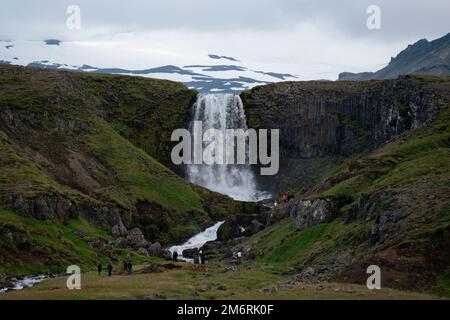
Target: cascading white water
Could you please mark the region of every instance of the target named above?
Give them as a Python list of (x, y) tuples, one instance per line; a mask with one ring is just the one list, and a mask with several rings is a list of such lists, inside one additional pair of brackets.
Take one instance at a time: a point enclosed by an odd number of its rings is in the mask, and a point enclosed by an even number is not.
[[(200, 185), (217, 192), (228, 195), (236, 200), (247, 201), (257, 201), (269, 197), (267, 193), (258, 191), (257, 189), (255, 176), (249, 164), (240, 165), (230, 164), (214, 164), (212, 165), (203, 164), (199, 165), (187, 165), (187, 179), (193, 183)], [(226, 129), (247, 129), (246, 118), (242, 102), (239, 96), (231, 94), (200, 94), (194, 106), (194, 110), (193, 121), (202, 121), (203, 127), (203, 132), (213, 128), (224, 133)], [(204, 149), (208, 143), (202, 142)]]
[(208, 228), (202, 232), (194, 236), (187, 241), (181, 245), (177, 245), (173, 246), (168, 249), (171, 253), (177, 252), (179, 256), (177, 257), (181, 260), (189, 262), (193, 262), (193, 259), (183, 257), (184, 250), (191, 249), (199, 249), (206, 243), (211, 241), (215, 241), (217, 238), (217, 232), (220, 227), (225, 221), (221, 221), (212, 226)]

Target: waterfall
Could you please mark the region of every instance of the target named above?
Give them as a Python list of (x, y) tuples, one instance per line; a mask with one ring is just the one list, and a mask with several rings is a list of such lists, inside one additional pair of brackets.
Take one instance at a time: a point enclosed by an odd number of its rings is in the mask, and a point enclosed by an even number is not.
[[(190, 182), (200, 185), (213, 191), (228, 195), (236, 200), (247, 201), (257, 201), (269, 197), (268, 193), (258, 191), (255, 176), (249, 164), (214, 164), (212, 165), (203, 164), (199, 165), (188, 165), (186, 171), (187, 177)], [(228, 94), (200, 94), (196, 102), (193, 107), (193, 121), (202, 121), (203, 127), (203, 132), (213, 128), (224, 133), (226, 129), (247, 129), (246, 117), (241, 99), (238, 95)], [(204, 149), (208, 143), (202, 142)]]
[(181, 245), (177, 245), (173, 246), (168, 249), (172, 254), (176, 251), (179, 254), (178, 259), (186, 261), (193, 262), (193, 259), (183, 257), (184, 250), (191, 249), (199, 249), (208, 242), (217, 240), (217, 234), (218, 230), (225, 221), (221, 221), (212, 226), (208, 228), (202, 232), (194, 236), (187, 241)]

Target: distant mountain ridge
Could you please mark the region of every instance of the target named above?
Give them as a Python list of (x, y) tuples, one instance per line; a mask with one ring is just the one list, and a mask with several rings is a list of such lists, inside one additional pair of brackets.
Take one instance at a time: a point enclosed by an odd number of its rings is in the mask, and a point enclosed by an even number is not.
[(344, 72), (339, 75), (339, 80), (349, 80), (394, 79), (401, 75), (411, 74), (415, 73), (420, 74), (429, 74), (437, 76), (450, 76), (450, 33), (445, 36), (432, 41), (426, 39), (422, 39), (409, 46), (395, 57), (391, 59), (390, 63), (382, 69), (376, 72), (366, 72), (358, 73)]
[[(0, 40), (0, 64), (12, 64), (30, 67), (85, 72), (91, 73), (128, 75), (170, 80), (184, 83), (187, 87), (202, 92), (225, 92), (238, 93), (256, 86), (282, 81), (298, 79), (293, 74), (262, 70), (245, 66), (241, 61), (234, 57), (216, 54), (208, 54), (208, 61), (199, 56), (200, 63), (183, 63), (179, 61), (171, 61), (167, 64), (156, 65), (156, 67), (131, 69), (118, 65), (97, 66), (84, 61), (73, 63), (68, 63), (63, 48), (71, 43), (56, 39), (46, 39), (48, 40), (18, 42), (7, 40)], [(35, 55), (34, 52), (39, 52), (44, 50), (44, 57)]]

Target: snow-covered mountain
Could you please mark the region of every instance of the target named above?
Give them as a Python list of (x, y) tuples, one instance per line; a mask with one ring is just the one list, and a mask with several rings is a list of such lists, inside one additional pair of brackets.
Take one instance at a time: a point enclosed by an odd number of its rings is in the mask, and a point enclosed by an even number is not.
[[(0, 63), (14, 64), (26, 66), (86, 72), (129, 75), (165, 79), (181, 82), (187, 86), (203, 92), (238, 92), (259, 85), (282, 81), (295, 80), (297, 76), (290, 74), (271, 71), (265, 71), (243, 65), (241, 61), (234, 57), (216, 54), (208, 54), (200, 58), (200, 63), (156, 65), (150, 61), (154, 60), (151, 54), (140, 58), (140, 64), (130, 63), (133, 59), (132, 49), (121, 53), (123, 57), (122, 61), (115, 50), (93, 48), (92, 44), (88, 45), (84, 43), (65, 42), (55, 39), (48, 39), (40, 41), (20, 41), (0, 40)], [(108, 62), (108, 56), (114, 56), (113, 62)], [(176, 57), (173, 59), (179, 63), (183, 63)], [(91, 64), (92, 59), (97, 64)], [(143, 66), (130, 68), (130, 66)], [(96, 59), (91, 58), (96, 55)]]

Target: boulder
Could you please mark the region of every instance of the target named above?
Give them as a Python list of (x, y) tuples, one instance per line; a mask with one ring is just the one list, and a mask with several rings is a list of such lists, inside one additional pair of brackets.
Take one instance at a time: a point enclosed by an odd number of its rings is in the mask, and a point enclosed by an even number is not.
[(204, 244), (202, 248), (205, 252), (215, 250), (220, 250), (224, 248), (223, 242), (219, 241), (209, 241)]
[(204, 244), (202, 248), (206, 255), (210, 257), (218, 257), (219, 255), (223, 256), (230, 250), (220, 241), (212, 241)]
[(161, 253), (161, 258), (165, 259), (166, 260), (170, 260), (168, 261), (172, 260), (172, 252), (171, 254), (170, 250), (165, 249), (167, 250), (162, 250)]
[(185, 249), (183, 252), (183, 257), (190, 258), (194, 258), (198, 256), (198, 249), (196, 248), (192, 248), (194, 249)]
[(334, 201), (330, 199), (317, 199), (315, 200), (308, 200), (300, 202), (296, 206), (291, 209), (290, 216), (294, 223), (296, 230), (298, 231), (318, 225), (323, 223), (327, 223), (333, 220), (337, 213), (337, 207)]
[(31, 245), (26, 234), (22, 233), (20, 233), (15, 236), (15, 243), (16, 247), (20, 250), (25, 250), (29, 249)]
[(218, 240), (225, 241), (244, 236), (250, 236), (259, 231), (264, 229), (267, 212), (265, 210), (263, 214), (239, 214), (230, 216), (220, 227), (218, 231)]
[(127, 236), (127, 229), (123, 226), (125, 225), (121, 224), (119, 225), (114, 225), (112, 228), (111, 233), (115, 239), (116, 238)]
[(159, 242), (156, 242), (148, 246), (148, 253), (150, 256), (159, 257), (161, 256), (162, 252), (162, 248)]
[(148, 250), (145, 248), (142, 247), (138, 249), (138, 253), (143, 256), (148, 256), (149, 254)]
[(128, 245), (128, 243), (126, 239), (124, 238), (117, 238), (115, 242), (115, 246), (119, 248), (126, 248)]
[(130, 231), (129, 231), (126, 239), (129, 246), (136, 249), (140, 248), (144, 248), (148, 247), (148, 242), (146, 241), (144, 236), (142, 232), (139, 228), (135, 228)]
[(263, 230), (265, 227), (265, 225), (255, 219), (256, 220), (252, 220), (250, 227), (251, 233), (254, 234), (258, 232)]

